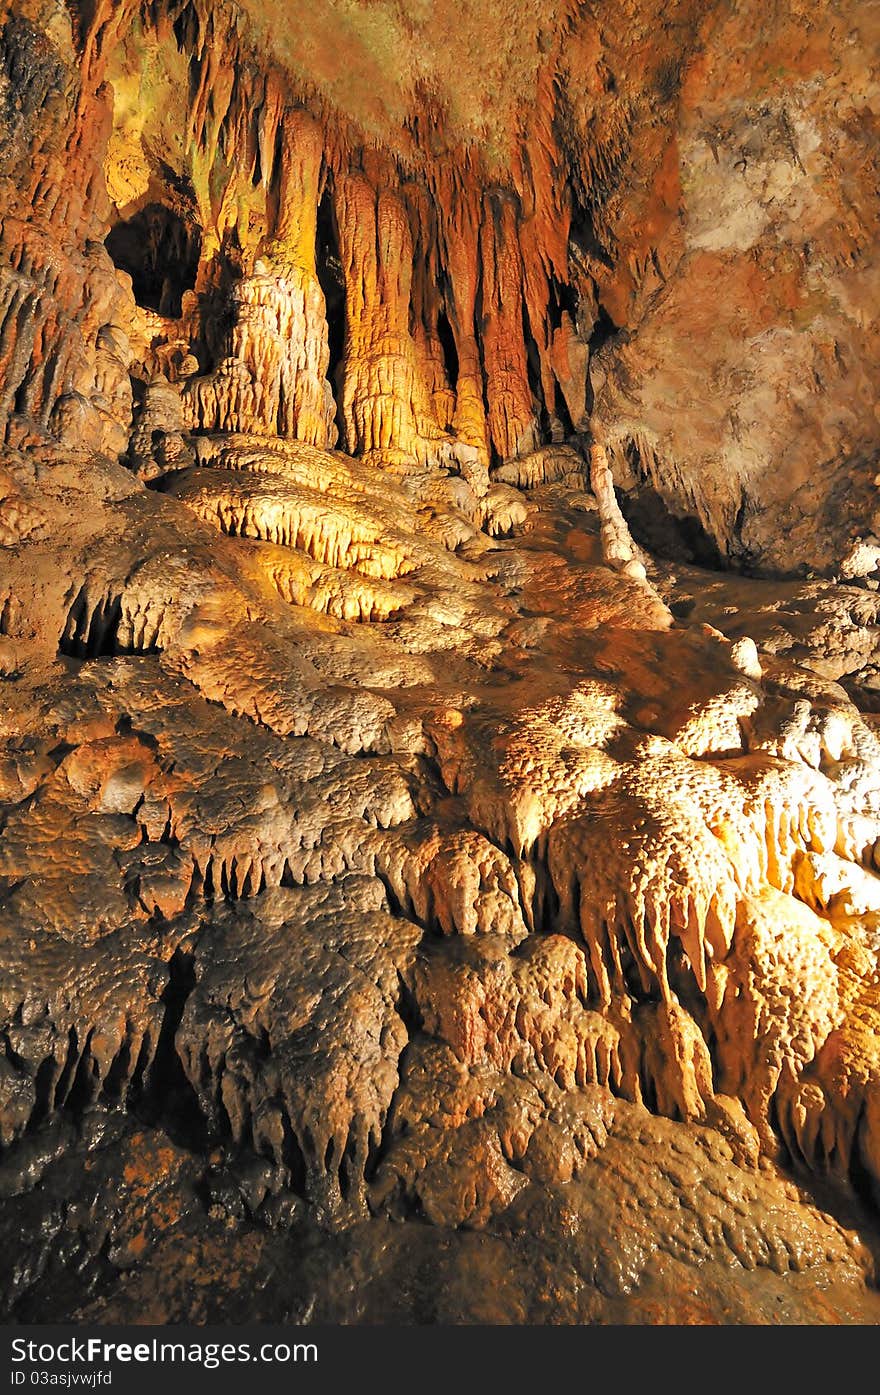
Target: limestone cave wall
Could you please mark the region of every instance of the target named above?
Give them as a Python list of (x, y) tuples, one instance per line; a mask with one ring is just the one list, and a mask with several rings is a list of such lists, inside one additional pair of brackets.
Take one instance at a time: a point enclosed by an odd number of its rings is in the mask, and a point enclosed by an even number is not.
[(880, 5), (851, 0), (816, 7), (738, 0), (495, 6), (323, 5), (298, 29), (280, 5), (182, 0), (17, 0), (0, 9), (0, 1231), (22, 1256), (3, 1296), (14, 1318), (199, 1320), (305, 1314), (333, 1321), (875, 1321), (880, 1129), (880, 744), (877, 251)]

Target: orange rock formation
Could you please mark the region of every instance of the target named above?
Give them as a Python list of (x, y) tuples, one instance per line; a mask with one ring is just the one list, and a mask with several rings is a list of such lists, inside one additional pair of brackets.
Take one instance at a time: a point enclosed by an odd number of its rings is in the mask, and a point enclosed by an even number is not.
[[(0, 1226), (25, 1256), (3, 1299), (14, 1318), (205, 1320), (310, 1313), (327, 1320), (425, 1319), (402, 1305), (420, 1265), (441, 1267), (428, 1316), (445, 1321), (877, 1321), (874, 1210), (880, 1182), (880, 779), (876, 469), (878, 418), (867, 386), (879, 357), (872, 236), (878, 80), (871, 8), (839, 0), (819, 14), (681, 2), (566, 7), (540, 25), (525, 6), (454, 7), (462, 32), (448, 45), (449, 6), (355, 5), (335, 51), (336, 7), (318, 3), (301, 33), (270, 3), (18, 0), (0, 6), (0, 1179)], [(73, 1245), (85, 1276), (75, 1297), (60, 1277)], [(174, 1272), (180, 1253), (202, 1278), (197, 1296)], [(229, 1271), (256, 1296), (244, 1314)]]

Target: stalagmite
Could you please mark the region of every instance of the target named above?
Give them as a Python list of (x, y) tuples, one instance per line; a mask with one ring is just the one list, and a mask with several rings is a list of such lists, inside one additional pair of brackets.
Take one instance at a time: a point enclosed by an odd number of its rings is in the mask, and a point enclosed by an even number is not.
[(646, 576), (644, 564), (640, 558), (616, 498), (606, 448), (600, 441), (593, 441), (589, 449), (589, 471), (591, 487), (599, 508), (603, 554), (611, 566), (639, 580), (644, 580)]

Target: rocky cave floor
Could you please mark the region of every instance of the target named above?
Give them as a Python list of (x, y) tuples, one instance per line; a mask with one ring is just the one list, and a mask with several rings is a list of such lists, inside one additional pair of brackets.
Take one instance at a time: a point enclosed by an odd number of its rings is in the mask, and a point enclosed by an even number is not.
[(646, 559), (628, 575), (605, 564), (599, 511), (577, 451), (551, 446), (517, 463), (490, 491), (492, 538), (460, 510), (463, 481), (431, 471), (393, 478), (335, 451), (223, 435), (193, 440), (193, 464), (143, 484), (121, 465), (59, 447), (4, 457), (4, 492), (19, 535), (4, 557), (2, 820), (0, 1176), (5, 1315), (13, 1321), (622, 1322), (877, 1322), (879, 1235), (871, 1198), (879, 1163), (875, 1076), (880, 885), (873, 869), (880, 791), (873, 668), (879, 595), (866, 586), (754, 580)]
[(0, 1300), (10, 1321), (630, 1322), (877, 1322), (880, 1174), (880, 521), (878, 472), (880, 7), (876, 0), (527, 3), (315, 0), (301, 16), (273, 0), (0, 0), (0, 1247)]

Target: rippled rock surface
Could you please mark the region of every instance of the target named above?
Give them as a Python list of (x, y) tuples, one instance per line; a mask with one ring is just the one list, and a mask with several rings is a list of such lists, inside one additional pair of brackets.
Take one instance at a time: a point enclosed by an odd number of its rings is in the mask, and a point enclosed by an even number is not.
[[(485, 66), (485, 108), (459, 104), (466, 71), (446, 67), (431, 18), (381, 4), (375, 23), (410, 39), (364, 84), (377, 29), (349, 35), (359, 75), (344, 103), (314, 8), (311, 78), (278, 6), (196, 3), (72, 6), (24, 1), (0, 11), (0, 1235), (15, 1260), (1, 1297), (11, 1320), (430, 1322), (875, 1322), (880, 1172), (880, 766), (877, 560), (872, 517), (878, 426), (865, 387), (877, 354), (870, 230), (876, 98), (870, 7), (841, 4), (801, 19), (705, 6), (574, 9), (540, 31), (514, 6), (502, 71)], [(462, 17), (459, 43), (494, 42), (492, 5)]]

